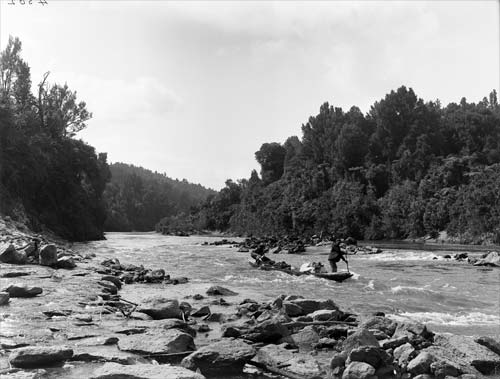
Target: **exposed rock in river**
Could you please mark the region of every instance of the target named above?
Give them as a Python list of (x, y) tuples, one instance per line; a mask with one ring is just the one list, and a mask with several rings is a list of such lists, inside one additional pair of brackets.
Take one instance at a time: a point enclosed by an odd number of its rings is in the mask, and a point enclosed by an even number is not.
[(65, 347), (25, 347), (14, 350), (9, 357), (9, 362), (12, 366), (22, 368), (33, 368), (44, 367), (54, 365), (70, 359), (73, 355), (73, 350)]
[(106, 379), (119, 378), (142, 379), (206, 379), (203, 375), (181, 367), (172, 366), (167, 364), (163, 365), (144, 364), (136, 365), (123, 365), (115, 363), (107, 363), (95, 371), (91, 378), (92, 379)]

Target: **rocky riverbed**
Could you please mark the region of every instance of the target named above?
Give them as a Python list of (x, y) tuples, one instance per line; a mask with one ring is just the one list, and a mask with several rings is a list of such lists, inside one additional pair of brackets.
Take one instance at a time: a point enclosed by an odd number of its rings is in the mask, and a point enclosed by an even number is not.
[[(281, 376), (291, 378), (468, 378), (500, 377), (500, 344), (487, 336), (480, 338), (434, 333), (423, 324), (390, 320), (383, 313), (362, 317), (348, 312), (334, 299), (311, 299), (303, 294), (286, 293), (267, 302), (254, 299), (235, 300), (238, 296), (234, 289), (210, 285), (201, 293), (186, 293), (182, 296), (150, 296), (147, 292), (148, 285), (175, 286), (177, 294), (188, 278), (168, 276), (168, 268), (145, 268), (132, 262), (121, 262), (116, 259), (103, 261), (71, 251), (70, 247), (57, 241), (45, 240), (40, 245), (40, 251), (47, 245), (55, 245), (57, 258), (71, 257), (76, 265), (72, 268), (60, 268), (54, 261), (52, 265), (41, 265), (33, 260), (29, 263), (0, 263), (0, 290), (4, 293), (24, 293), (23, 297), (3, 295), (3, 303), (0, 307), (0, 378), (185, 378), (234, 377), (257, 378)], [(0, 255), (13, 243), (14, 248), (28, 245), (32, 237), (29, 233), (4, 228), (2, 234), (3, 245)], [(143, 282), (143, 293), (135, 295), (134, 302), (120, 295), (128, 283)]]

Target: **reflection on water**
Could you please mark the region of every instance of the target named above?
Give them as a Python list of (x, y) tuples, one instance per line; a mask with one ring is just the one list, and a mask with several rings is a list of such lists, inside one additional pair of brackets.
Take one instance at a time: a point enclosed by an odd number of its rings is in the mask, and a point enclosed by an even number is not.
[[(172, 276), (188, 276), (191, 282), (183, 286), (147, 285), (128, 285), (122, 292), (129, 300), (138, 299), (142, 296), (159, 293), (180, 298), (198, 293), (204, 293), (210, 285), (217, 284), (227, 287), (240, 293), (230, 301), (236, 302), (246, 298), (269, 300), (283, 293), (319, 298), (332, 298), (343, 309), (359, 313), (369, 313), (380, 311), (402, 318), (426, 322), (436, 331), (447, 331), (460, 334), (486, 334), (500, 336), (500, 300), (498, 294), (498, 284), (500, 280), (500, 269), (485, 270), (460, 262), (443, 258), (446, 252), (391, 250), (377, 255), (349, 256), (349, 268), (355, 275), (344, 283), (338, 283), (310, 276), (296, 277), (283, 273), (256, 270), (248, 264), (249, 253), (237, 253), (237, 248), (225, 246), (213, 246), (201, 245), (205, 241), (211, 242), (221, 238), (200, 236), (186, 237), (165, 236), (153, 233), (108, 233), (107, 240), (75, 245), (76, 249), (85, 252), (96, 252), (98, 259), (117, 258), (123, 263), (143, 264), (146, 268), (163, 268)], [(273, 260), (283, 260), (297, 267), (308, 261), (323, 261), (326, 265), (328, 246), (311, 248), (306, 255), (274, 255)], [(340, 269), (345, 269), (341, 262)]]

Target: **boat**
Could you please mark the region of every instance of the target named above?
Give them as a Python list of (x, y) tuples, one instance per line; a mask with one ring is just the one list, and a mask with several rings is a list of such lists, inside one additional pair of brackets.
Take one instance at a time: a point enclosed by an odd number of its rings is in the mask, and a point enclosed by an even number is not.
[(253, 267), (261, 270), (268, 271), (279, 271), (295, 276), (301, 276), (308, 275), (315, 276), (321, 278), (338, 282), (342, 282), (347, 279), (353, 276), (353, 274), (349, 272), (342, 272), (322, 273), (302, 272), (298, 270), (294, 269), (290, 269), (275, 267), (273, 265), (265, 264), (258, 265), (257, 263), (249, 260), (249, 264)]

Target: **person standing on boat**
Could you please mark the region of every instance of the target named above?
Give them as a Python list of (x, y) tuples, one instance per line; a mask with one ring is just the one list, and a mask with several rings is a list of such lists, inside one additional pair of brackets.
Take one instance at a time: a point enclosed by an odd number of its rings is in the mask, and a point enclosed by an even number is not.
[(343, 260), (347, 265), (347, 261), (343, 254), (345, 254), (342, 250), (340, 244), (341, 244), (341, 240), (340, 239), (336, 239), (332, 244), (332, 246), (331, 251), (329, 255), (328, 260), (330, 264), (332, 272), (337, 272), (337, 266), (336, 264), (341, 260)]

